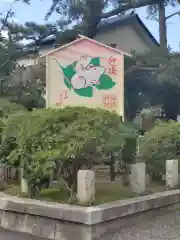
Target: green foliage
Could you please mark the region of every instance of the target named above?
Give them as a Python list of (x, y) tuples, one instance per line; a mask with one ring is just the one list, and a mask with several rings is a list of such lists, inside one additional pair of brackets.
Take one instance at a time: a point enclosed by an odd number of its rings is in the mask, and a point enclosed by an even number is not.
[[(12, 59), (9, 53), (7, 48), (10, 48), (8, 45), (6, 49), (3, 45), (0, 44), (0, 77), (1, 81), (0, 79), (0, 84), (2, 84), (2, 79), (6, 76), (12, 73), (14, 70), (16, 66), (15, 62)], [(13, 53), (15, 52), (11, 53), (11, 54), (15, 54)]]
[(169, 123), (158, 122), (156, 126), (150, 131), (145, 133), (145, 134), (144, 138), (140, 141), (140, 156), (147, 164), (147, 168), (150, 175), (155, 179), (162, 179), (162, 177), (165, 173), (165, 161), (168, 160), (175, 159), (179, 159), (180, 153), (180, 123), (172, 121), (168, 122)]
[(180, 75), (180, 54), (165, 51), (156, 48), (148, 52), (141, 54), (137, 54), (133, 57), (131, 62), (127, 57), (125, 60), (125, 105), (126, 117), (131, 120), (135, 117), (137, 113), (140, 113), (143, 108), (148, 108), (155, 105), (160, 107), (163, 111), (164, 116), (168, 119), (176, 120), (177, 115), (180, 111), (180, 87), (179, 83)]
[[(29, 79), (19, 79), (14, 81), (14, 78), (12, 77), (7, 78), (4, 82), (2, 92), (4, 93), (2, 94), (4, 98), (8, 98), (10, 101), (21, 105), (25, 107), (26, 109), (31, 110), (34, 108), (44, 108), (45, 106), (45, 100), (43, 96), (44, 96), (45, 92), (45, 68), (42, 67), (38, 72), (34, 69), (32, 67), (31, 72), (31, 78)], [(24, 71), (22, 68), (20, 71)], [(15, 78), (17, 77), (16, 75)]]
[(137, 143), (137, 138), (133, 136), (129, 136), (126, 138), (126, 142), (123, 149), (122, 154), (123, 161), (126, 163), (135, 163), (136, 159)]
[(39, 192), (42, 187), (44, 179), (53, 175), (53, 172), (56, 171), (58, 177), (64, 180), (67, 187), (74, 192), (76, 191), (77, 171), (83, 166), (88, 169), (95, 160), (103, 161), (111, 152), (121, 152), (129, 135), (136, 137), (135, 131), (127, 126), (120, 122), (119, 116), (111, 112), (99, 109), (92, 109), (81, 107), (68, 107), (63, 109), (49, 109), (37, 110), (23, 114), (23, 113), (10, 116), (5, 122), (2, 134), (2, 140), (0, 148), (0, 157), (9, 164), (15, 166), (20, 166), (24, 168), (24, 175), (27, 179), (31, 189), (35, 189)]
[[(19, 67), (19, 65), (17, 61), (18, 58), (23, 56), (24, 58), (24, 53), (21, 47), (18, 46), (18, 41), (22, 39), (28, 35), (26, 34), (32, 33), (27, 27), (13, 23), (12, 24), (11, 19), (14, 14), (10, 6), (10, 8), (7, 12), (7, 16), (5, 12), (5, 18), (3, 18), (1, 12), (0, 15), (0, 20), (1, 26), (0, 30), (1, 30), (6, 27), (7, 33), (7, 37), (3, 37), (2, 33), (1, 32), (3, 31), (0, 31), (0, 76), (0, 82), (1, 88), (4, 81), (8, 76), (13, 74)], [(0, 94), (2, 95), (2, 90)]]
[[(42, 95), (42, 91), (39, 91), (39, 79), (35, 81), (37, 83), (32, 82), (36, 75), (36, 73), (32, 74), (31, 79), (26, 79), (23, 82), (21, 74), (15, 74), (18, 71), (24, 71), (24, 67), (20, 65), (18, 59), (24, 57), (28, 58), (31, 54), (35, 55), (34, 50), (31, 46), (28, 50), (28, 45), (25, 49), (19, 42), (20, 41), (28, 36), (39, 32), (43, 39), (47, 33), (52, 33), (52, 28), (55, 27), (49, 24), (45, 26), (38, 25), (31, 23), (27, 23), (24, 25), (15, 23), (12, 18), (14, 18), (14, 13), (12, 10), (12, 8), (17, 1), (14, 1), (12, 5), (11, 4), (6, 12), (0, 13), (0, 61), (0, 97), (7, 97), (13, 101), (23, 105), (29, 109), (36, 107), (40, 107), (44, 106)], [(7, 35), (5, 38), (3, 33), (2, 29), (6, 30)], [(31, 2), (28, 0), (19, 0), (26, 3)], [(38, 46), (36, 49), (36, 55), (38, 52)], [(19, 75), (20, 79), (19, 78), (17, 82), (17, 75)], [(16, 79), (16, 81), (12, 80)]]
[(122, 157), (124, 161), (130, 163), (134, 162), (134, 161), (136, 154), (136, 147), (137, 133), (133, 127), (129, 124), (119, 124), (118, 128), (116, 129), (116, 133), (110, 136), (110, 137), (106, 144), (106, 151), (110, 153), (117, 154), (122, 154)]
[(0, 140), (1, 142), (1, 137), (4, 125), (4, 123), (2, 119), (0, 119)]
[(5, 164), (10, 165), (15, 167), (19, 167), (20, 163), (21, 150), (18, 148), (17, 141), (18, 137), (21, 135), (20, 132), (21, 124), (23, 120), (23, 119), (26, 115), (26, 112), (24, 111), (16, 111), (18, 112), (8, 115), (8, 118), (5, 118), (1, 120), (2, 124), (1, 133), (0, 155), (1, 162), (2, 162)]
[(9, 116), (11, 114), (13, 114), (20, 111), (26, 111), (26, 109), (21, 105), (14, 103), (10, 102), (9, 100), (4, 98), (0, 98), (0, 116), (1, 118), (5, 118)]
[[(69, 16), (68, 18), (70, 22), (69, 23), (73, 21), (78, 19), (81, 20), (81, 21), (76, 28), (78, 28), (78, 32), (89, 37), (92, 37), (96, 35), (97, 27), (100, 22), (102, 13), (106, 8), (108, 6), (108, 2), (112, 4), (112, 1), (108, 0), (107, 1), (103, 0), (87, 0), (83, 1), (75, 0), (66, 2), (62, 0), (58, 0), (56, 1), (52, 0), (52, 4), (46, 16), (47, 19), (53, 12), (58, 12), (56, 13), (61, 14), (61, 18), (62, 20), (62, 16)], [(74, 35), (72, 31), (68, 31), (68, 35), (65, 31), (66, 38), (67, 40), (71, 39)], [(60, 37), (59, 40), (61, 39), (62, 41), (62, 37)], [(117, 4), (117, 0), (113, 0), (116, 2)]]

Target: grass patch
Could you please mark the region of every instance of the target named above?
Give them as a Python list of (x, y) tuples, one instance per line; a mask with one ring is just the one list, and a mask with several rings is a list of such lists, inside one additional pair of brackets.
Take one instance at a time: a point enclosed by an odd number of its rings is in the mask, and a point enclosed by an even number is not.
[(48, 188), (49, 189), (45, 189), (41, 191), (40, 199), (43, 200), (56, 202), (67, 203), (69, 197), (68, 195), (68, 191), (65, 189), (60, 185), (56, 185), (56, 186)]
[[(117, 183), (96, 183), (96, 191), (95, 202), (92, 204), (95, 205), (113, 201), (134, 197), (136, 196), (130, 189), (130, 188), (123, 186)], [(67, 203), (68, 199), (69, 199), (68, 192), (62, 185), (58, 184), (54, 186), (47, 189), (42, 190), (40, 196), (40, 200), (63, 203)], [(17, 184), (12, 184), (8, 186), (8, 187), (4, 192), (10, 195), (15, 195), (21, 197), (26, 197), (21, 194), (20, 190), (20, 186)]]
[[(96, 183), (96, 190), (95, 201), (93, 204), (93, 205), (102, 204), (102, 203), (114, 201), (122, 199), (130, 198), (136, 196), (136, 194), (132, 193), (130, 189), (127, 187), (121, 186), (116, 183), (105, 183), (107, 184), (102, 183), (98, 183), (97, 185)], [(63, 203), (67, 203), (69, 197), (68, 195), (68, 191), (61, 186), (58, 186), (58, 185), (51, 188), (43, 190), (40, 197), (42, 200), (59, 202)]]
[(159, 182), (155, 181), (151, 181), (151, 182), (147, 184), (147, 190), (148, 190), (153, 193), (160, 192), (162, 192), (166, 190), (166, 187), (164, 182), (162, 181)]
[(6, 194), (18, 196), (22, 196), (21, 192), (20, 191), (20, 186), (17, 184), (9, 184), (8, 186), (3, 192), (7, 193)]
[(97, 183), (96, 186), (96, 191), (95, 204), (99, 204), (103, 203), (110, 202), (123, 199), (131, 198), (136, 196), (136, 194), (132, 192), (130, 188), (128, 186), (124, 186), (116, 182), (114, 183)]
[[(100, 204), (119, 200), (124, 199), (126, 199), (138, 196), (138, 195), (132, 192), (129, 186), (123, 186), (120, 182), (116, 181), (113, 183), (109, 182), (105, 181), (107, 182), (97, 182), (96, 185), (96, 191), (95, 202), (91, 205), (96, 205)], [(69, 198), (69, 194), (68, 192), (64, 187), (64, 186), (60, 184), (57, 184), (47, 189), (43, 189), (41, 192), (39, 200), (49, 201), (52, 202), (67, 203)], [(157, 192), (161, 192), (165, 190), (164, 184), (156, 183), (157, 182), (153, 182), (147, 185), (147, 194), (149, 194)], [(4, 192), (10, 195), (16, 195), (14, 196), (24, 197), (20, 191), (20, 187), (18, 184), (14, 183), (9, 185), (8, 186), (8, 187)], [(77, 202), (73, 203), (77, 205)]]

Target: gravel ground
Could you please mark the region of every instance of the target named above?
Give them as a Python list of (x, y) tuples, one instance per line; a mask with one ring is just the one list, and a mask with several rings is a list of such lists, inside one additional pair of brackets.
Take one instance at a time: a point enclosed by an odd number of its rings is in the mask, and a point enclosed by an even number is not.
[[(111, 240), (109, 239), (116, 240), (180, 240), (180, 210), (174, 210), (174, 211), (161, 215), (155, 217), (149, 221), (137, 222), (136, 221), (132, 227), (131, 225), (131, 228), (122, 229), (121, 228), (120, 233), (114, 233), (112, 237), (112, 235), (110, 236), (103, 237), (103, 240)], [(17, 233), (8, 231), (0, 228), (0, 240), (46, 240), (41, 238), (40, 238), (28, 235), (28, 234)]]
[(158, 216), (148, 222), (144, 221), (144, 223), (135, 223), (133, 227), (124, 229), (121, 230), (120, 233), (114, 235), (111, 239), (114, 240), (180, 240), (180, 209), (164, 215)]

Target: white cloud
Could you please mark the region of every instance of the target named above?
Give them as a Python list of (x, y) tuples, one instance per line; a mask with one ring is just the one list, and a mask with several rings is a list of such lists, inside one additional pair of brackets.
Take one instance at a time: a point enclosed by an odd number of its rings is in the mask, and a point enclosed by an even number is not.
[(5, 3), (10, 3), (14, 2), (14, 0), (0, 0)]

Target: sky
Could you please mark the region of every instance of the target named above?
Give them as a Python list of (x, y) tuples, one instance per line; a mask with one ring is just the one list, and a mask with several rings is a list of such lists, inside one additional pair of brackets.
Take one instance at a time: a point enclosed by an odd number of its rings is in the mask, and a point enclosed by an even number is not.
[[(45, 23), (44, 17), (48, 10), (51, 4), (52, 0), (31, 0), (31, 4), (29, 5), (23, 4), (25, 3), (18, 2), (13, 5), (13, 10), (15, 14), (14, 19), (15, 22), (22, 23), (22, 24), (26, 22), (27, 21), (33, 21), (41, 24)], [(174, 50), (180, 50), (180, 16), (176, 15), (168, 20), (167, 23), (168, 45)], [(157, 40), (159, 39), (158, 32), (158, 21), (154, 20), (147, 19), (147, 10), (144, 6), (143, 8), (139, 8), (136, 12), (144, 23), (148, 28), (149, 30)], [(12, 3), (12, 0), (0, 0), (0, 12), (6, 13)], [(175, 7), (167, 7), (166, 14), (167, 16), (179, 10), (180, 10), (180, 4)], [(55, 13), (49, 18), (48, 22), (52, 23), (56, 21), (60, 17)]]

